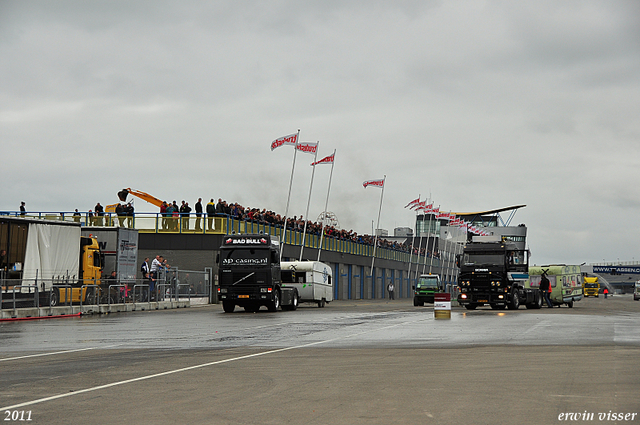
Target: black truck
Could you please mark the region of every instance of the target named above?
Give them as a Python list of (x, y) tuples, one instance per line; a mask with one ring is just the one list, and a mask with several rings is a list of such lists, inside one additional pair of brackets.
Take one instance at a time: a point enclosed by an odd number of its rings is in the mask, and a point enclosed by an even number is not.
[(225, 235), (218, 258), (219, 274), (218, 296), (222, 303), (224, 312), (232, 313), (237, 305), (249, 312), (257, 312), (261, 306), (266, 306), (269, 311), (277, 311), (280, 307), (284, 310), (296, 310), (298, 306), (299, 296), (296, 288), (283, 287), (281, 281), (280, 248), (278, 238), (268, 235), (258, 234)]
[(540, 308), (542, 304), (542, 298), (540, 292), (536, 289), (525, 288), (525, 283), (529, 277), (528, 270), (528, 251), (517, 248), (514, 242), (491, 236), (474, 236), (472, 242), (465, 246), (462, 254), (458, 256), (457, 261), (460, 270), (458, 283), (460, 291), (457, 302), (469, 310), (473, 310), (480, 306), (488, 305), (495, 309), (501, 309), (508, 308), (514, 310), (524, 304), (528, 308)]

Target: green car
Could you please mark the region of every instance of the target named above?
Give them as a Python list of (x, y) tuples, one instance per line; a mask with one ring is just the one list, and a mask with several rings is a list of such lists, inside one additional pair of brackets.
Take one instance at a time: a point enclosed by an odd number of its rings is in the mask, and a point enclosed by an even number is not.
[(426, 303), (434, 303), (434, 294), (442, 292), (443, 288), (439, 275), (427, 274), (429, 275), (420, 275), (416, 284), (413, 288), (415, 290), (413, 301), (414, 306), (422, 306)]

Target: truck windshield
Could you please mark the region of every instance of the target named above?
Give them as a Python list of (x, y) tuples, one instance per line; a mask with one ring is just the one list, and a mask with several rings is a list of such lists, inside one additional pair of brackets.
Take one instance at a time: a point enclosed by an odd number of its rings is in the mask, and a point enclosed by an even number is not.
[(505, 261), (504, 253), (477, 252), (464, 253), (464, 265), (470, 266), (479, 265), (503, 265)]
[(438, 282), (437, 278), (433, 277), (434, 278), (424, 278), (420, 277), (417, 283), (417, 288), (438, 288)]
[(585, 283), (585, 288), (597, 288), (598, 286), (598, 284), (596, 283)]
[(265, 266), (269, 265), (269, 250), (263, 249), (231, 249), (229, 250), (222, 250), (221, 265), (234, 267), (243, 266), (243, 267), (250, 266)]

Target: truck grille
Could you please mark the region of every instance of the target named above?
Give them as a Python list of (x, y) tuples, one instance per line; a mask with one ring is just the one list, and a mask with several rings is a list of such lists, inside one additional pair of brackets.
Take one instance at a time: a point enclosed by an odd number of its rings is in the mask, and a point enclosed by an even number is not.
[(263, 285), (267, 283), (267, 272), (255, 272), (252, 276), (251, 274), (252, 272), (243, 271), (235, 272), (236, 271), (229, 273), (223, 273), (221, 279), (221, 286), (228, 286), (232, 285), (236, 282), (234, 286), (237, 287), (245, 287), (250, 286)]

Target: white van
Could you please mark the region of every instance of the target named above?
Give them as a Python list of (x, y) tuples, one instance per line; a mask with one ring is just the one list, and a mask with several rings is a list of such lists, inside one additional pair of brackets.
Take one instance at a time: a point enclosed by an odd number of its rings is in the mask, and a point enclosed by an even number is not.
[(298, 292), (300, 302), (308, 302), (317, 303), (320, 308), (324, 307), (325, 303), (333, 301), (333, 289), (332, 270), (330, 266), (321, 262), (313, 261), (283, 261), (281, 264), (281, 277), (282, 287), (295, 287)]

